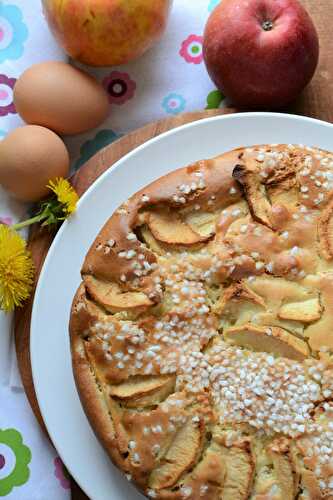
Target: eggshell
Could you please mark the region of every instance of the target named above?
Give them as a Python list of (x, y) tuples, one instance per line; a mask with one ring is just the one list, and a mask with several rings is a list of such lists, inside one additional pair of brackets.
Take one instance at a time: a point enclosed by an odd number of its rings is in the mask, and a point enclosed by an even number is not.
[(28, 125), (16, 129), (6, 136), (0, 143), (0, 184), (12, 195), (16, 198), (23, 201), (36, 201), (42, 198), (50, 192), (46, 187), (49, 181), (58, 177), (64, 177), (68, 175), (69, 167), (69, 155), (65, 145), (61, 139), (52, 131), (43, 127), (32, 125)]
[(68, 64), (61, 62), (52, 61), (33, 65), (24, 72), (17, 81), (14, 88), (14, 101), (17, 111), (26, 123), (45, 126), (60, 134), (77, 134), (94, 128), (101, 124), (108, 116), (109, 108), (108, 95), (102, 86), (94, 78), (82, 71)]

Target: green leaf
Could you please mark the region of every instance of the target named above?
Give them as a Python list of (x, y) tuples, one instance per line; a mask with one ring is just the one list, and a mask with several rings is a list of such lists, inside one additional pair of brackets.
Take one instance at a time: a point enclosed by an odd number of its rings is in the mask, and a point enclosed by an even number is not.
[(211, 91), (208, 95), (206, 101), (207, 101), (207, 105), (205, 109), (218, 109), (222, 101), (225, 97), (222, 93), (222, 92), (216, 89), (216, 90)]

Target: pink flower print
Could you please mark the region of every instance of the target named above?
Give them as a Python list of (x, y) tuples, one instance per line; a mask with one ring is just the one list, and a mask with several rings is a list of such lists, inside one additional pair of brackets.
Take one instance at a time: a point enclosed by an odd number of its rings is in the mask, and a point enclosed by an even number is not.
[(70, 489), (70, 480), (69, 475), (67, 471), (60, 458), (61, 457), (56, 457), (54, 460), (55, 469), (54, 472), (55, 476), (59, 481), (62, 488), (68, 490)]
[(203, 61), (202, 45), (203, 41), (203, 37), (193, 34), (191, 34), (187, 39), (182, 42), (181, 48), (179, 52), (180, 56), (184, 58), (186, 62), (195, 64), (199, 64)]
[(12, 225), (13, 223), (13, 219), (11, 217), (7, 216), (0, 216), (0, 224), (8, 225)]
[(10, 78), (3, 74), (0, 74), (0, 116), (5, 116), (9, 114), (15, 114), (16, 111), (13, 100), (13, 90), (16, 80), (15, 78)]
[(133, 98), (136, 88), (136, 82), (131, 79), (129, 74), (125, 72), (113, 71), (103, 80), (103, 84), (107, 91), (109, 95), (109, 99), (110, 103), (114, 104), (121, 105)]

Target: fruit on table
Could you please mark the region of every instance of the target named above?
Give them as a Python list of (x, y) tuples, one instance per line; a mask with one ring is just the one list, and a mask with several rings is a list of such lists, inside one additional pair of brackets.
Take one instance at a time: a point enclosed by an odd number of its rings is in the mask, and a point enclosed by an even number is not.
[(77, 134), (94, 128), (101, 124), (107, 117), (109, 112), (109, 106), (108, 95), (100, 83), (88, 74), (66, 63), (57, 61), (51, 61), (36, 64), (27, 69), (16, 82), (14, 89), (14, 101), (17, 111), (27, 123), (40, 125), (51, 129), (60, 134)]
[(237, 106), (255, 108), (280, 108), (291, 102), (311, 80), (318, 62), (319, 50), (318, 36), (314, 25), (308, 13), (297, 0), (223, 0), (211, 14), (207, 22), (204, 34), (203, 53), (208, 73), (218, 88)]
[(59, 43), (69, 55), (83, 63), (94, 66), (104, 66), (124, 64), (139, 57), (157, 41), (164, 32), (172, 2), (172, 0), (42, 0), (45, 15), (51, 30)]
[(34, 125), (27, 125), (14, 130), (3, 139), (0, 143), (0, 185), (12, 195), (16, 198), (22, 201), (36, 201), (42, 198), (50, 192), (46, 186), (50, 180), (60, 177), (67, 177), (69, 169), (69, 156), (65, 145), (61, 139), (53, 132), (46, 128)]

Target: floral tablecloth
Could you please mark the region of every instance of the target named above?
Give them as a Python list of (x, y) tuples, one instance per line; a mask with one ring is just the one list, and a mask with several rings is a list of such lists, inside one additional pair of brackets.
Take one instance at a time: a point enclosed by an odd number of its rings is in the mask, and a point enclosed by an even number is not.
[[(109, 94), (110, 110), (109, 118), (101, 127), (86, 134), (65, 139), (71, 153), (72, 169), (77, 169), (98, 150), (124, 134), (151, 121), (186, 111), (223, 106), (223, 97), (214, 87), (205, 70), (202, 58), (202, 39), (203, 27), (210, 12), (219, 0), (175, 0), (167, 32), (161, 42), (140, 59), (126, 66), (93, 70), (93, 74), (102, 82)], [(70, 485), (67, 474), (57, 453), (42, 433), (30, 409), (18, 374), (11, 330), (11, 317), (0, 312), (0, 497), (16, 500), (62, 500), (70, 497)], [(24, 69), (32, 64), (43, 60), (66, 59), (49, 32), (41, 11), (40, 0), (0, 0), (0, 139), (22, 122), (15, 110), (12, 98), (12, 90), (16, 80)], [(12, 200), (0, 189), (0, 221), (7, 223), (20, 219), (26, 211), (26, 207)]]

